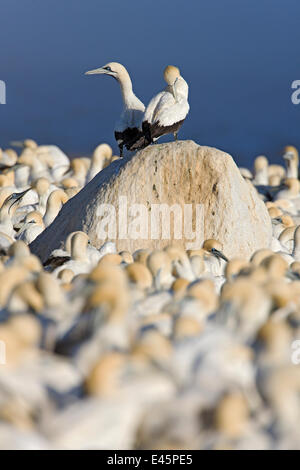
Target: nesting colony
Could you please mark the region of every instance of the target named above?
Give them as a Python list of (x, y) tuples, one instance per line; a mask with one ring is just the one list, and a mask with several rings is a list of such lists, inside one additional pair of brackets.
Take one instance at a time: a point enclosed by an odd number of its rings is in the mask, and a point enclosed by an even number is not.
[(298, 151), (288, 146), (283, 153), (283, 165), (273, 165), (263, 156), (256, 157), (253, 171), (241, 167), (241, 174), (256, 188), (267, 207), (273, 226), (272, 245), (253, 253), (249, 259), (227, 256), (220, 240), (206, 239), (201, 249), (186, 251), (173, 244), (162, 250), (141, 249), (132, 253), (124, 251), (118, 253), (114, 243), (106, 242), (99, 250), (92, 246), (87, 235), (82, 232), (71, 233), (61, 248), (54, 251), (44, 264), (30, 252), (28, 245), (53, 221), (63, 205), (116, 157), (106, 143), (98, 146), (91, 158), (70, 159), (56, 146), (40, 146), (32, 140), (26, 140), (19, 155), (12, 149), (0, 151), (0, 307), (0, 449), (7, 449), (266, 449), (298, 449), (300, 445), (299, 425), (300, 349), (300, 187), (298, 175)]

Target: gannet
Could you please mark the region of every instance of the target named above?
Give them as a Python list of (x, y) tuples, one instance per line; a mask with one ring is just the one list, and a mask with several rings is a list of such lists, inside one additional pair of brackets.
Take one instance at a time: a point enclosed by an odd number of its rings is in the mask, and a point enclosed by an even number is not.
[(24, 221), (22, 227), (17, 234), (17, 239), (22, 240), (29, 244), (43, 231), (45, 227), (41, 213), (37, 211), (32, 211), (27, 214)]
[(189, 111), (188, 96), (188, 86), (186, 82), (180, 74), (180, 70), (176, 67), (172, 66), (167, 66), (164, 71), (164, 76), (167, 86), (164, 90), (153, 97), (147, 107), (144, 115), (142, 124), (143, 136), (140, 138), (132, 141), (127, 147), (130, 150), (143, 148), (149, 145), (160, 137), (169, 133), (173, 133), (176, 141), (178, 132), (186, 117)]
[(152, 275), (150, 271), (146, 266), (141, 263), (135, 262), (134, 262), (126, 266), (125, 270), (127, 274), (129, 281), (142, 290), (150, 288), (152, 286), (153, 280)]
[[(196, 318), (201, 321), (204, 321), (210, 314), (214, 312), (217, 307), (217, 294), (214, 283), (211, 279), (203, 279), (192, 282), (187, 288), (185, 299), (181, 303), (180, 310), (180, 314), (184, 315), (188, 314)], [(192, 299), (193, 303), (190, 303)]]
[[(58, 275), (60, 271), (66, 268), (71, 269), (75, 275), (82, 273), (89, 273), (96, 264), (99, 258), (99, 257), (95, 259), (93, 263), (91, 261), (88, 255), (88, 247), (89, 239), (87, 235), (83, 232), (76, 232), (71, 239), (71, 258), (62, 265), (57, 267), (53, 272), (54, 276)], [(97, 252), (97, 250), (94, 251)]]
[(268, 162), (267, 158), (263, 155), (256, 157), (255, 161), (254, 162), (254, 178), (253, 183), (256, 185), (260, 185), (267, 186), (268, 184)]
[(283, 157), (285, 161), (286, 165), (286, 174), (287, 178), (298, 178), (298, 174), (299, 156), (297, 149), (293, 146), (287, 146), (284, 148), (284, 152)]
[[(0, 231), (13, 238), (14, 239), (16, 233), (14, 229), (14, 225), (15, 221), (14, 216), (16, 208), (13, 203), (19, 198), (19, 193), (13, 193), (12, 188), (8, 187), (6, 188), (2, 188), (2, 191), (0, 191), (0, 198), (5, 197), (0, 209)], [(24, 195), (26, 191), (22, 193)]]
[(222, 244), (218, 241), (213, 239), (209, 239), (204, 241), (202, 249), (203, 251), (203, 255), (205, 267), (205, 271), (210, 273), (216, 276), (222, 276), (224, 273), (224, 269), (229, 259), (224, 255), (222, 251), (223, 249)]
[(170, 245), (163, 250), (167, 253), (171, 260), (173, 268), (174, 273), (178, 276), (182, 278), (186, 279), (190, 281), (195, 281), (195, 275), (192, 268), (190, 261), (185, 251), (175, 246)]
[(49, 197), (48, 198), (46, 207), (46, 211), (44, 215), (43, 220), (45, 227), (47, 227), (51, 224), (58, 214), (63, 204), (67, 203), (68, 197), (67, 195), (63, 190), (59, 189), (50, 193)]
[(133, 263), (134, 261), (132, 254), (128, 251), (122, 251), (118, 253), (121, 256), (122, 260), (122, 262), (126, 265)]
[(140, 126), (145, 108), (144, 104), (139, 99), (133, 92), (131, 79), (125, 67), (117, 62), (110, 62), (102, 67), (86, 72), (87, 75), (96, 74), (105, 74), (113, 77), (119, 82), (122, 94), (124, 107), (121, 115), (115, 126), (115, 138), (118, 144), (120, 151), (120, 157), (123, 157), (123, 147), (132, 141), (135, 141), (141, 134)]
[(8, 149), (4, 151), (0, 148), (0, 167), (1, 171), (8, 169), (12, 167), (16, 164), (17, 160), (18, 157), (16, 152), (12, 149)]
[(74, 158), (70, 163), (70, 164), (67, 170), (64, 174), (65, 178), (71, 178), (78, 182), (78, 187), (82, 188), (85, 184), (88, 171), (88, 169), (84, 158)]
[(162, 288), (169, 288), (172, 284), (175, 279), (172, 273), (172, 261), (169, 255), (164, 251), (159, 250), (155, 250), (148, 256), (146, 264), (152, 275), (154, 279), (154, 283), (158, 291)]
[(112, 156), (112, 151), (111, 147), (107, 144), (104, 143), (97, 146), (93, 153), (92, 159), (91, 161), (91, 165), (87, 174), (86, 180), (86, 184), (87, 183), (93, 179), (96, 174), (100, 172), (103, 168), (109, 164)]
[(228, 328), (237, 333), (241, 338), (248, 339), (253, 338), (261, 326), (264, 324), (268, 317), (271, 306), (271, 299), (267, 292), (260, 286), (252, 280), (244, 278), (239, 278), (233, 283), (227, 283), (223, 286), (220, 298), (220, 307), (216, 315), (218, 322), (226, 324)]

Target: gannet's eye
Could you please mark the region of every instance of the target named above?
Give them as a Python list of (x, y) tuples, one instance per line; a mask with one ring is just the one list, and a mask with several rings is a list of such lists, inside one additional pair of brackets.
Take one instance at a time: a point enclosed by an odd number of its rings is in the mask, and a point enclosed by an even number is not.
[(112, 71), (111, 68), (112, 67), (107, 66), (103, 68), (108, 71)]

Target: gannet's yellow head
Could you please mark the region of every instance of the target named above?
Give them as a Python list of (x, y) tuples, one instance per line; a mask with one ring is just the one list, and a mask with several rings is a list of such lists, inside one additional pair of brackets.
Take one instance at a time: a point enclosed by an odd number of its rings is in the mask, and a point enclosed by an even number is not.
[(142, 289), (146, 289), (151, 287), (152, 285), (153, 280), (152, 275), (150, 271), (144, 264), (136, 262), (127, 265), (125, 269), (125, 270), (127, 274), (129, 281), (134, 284), (139, 288)]
[(282, 212), (279, 208), (275, 207), (272, 207), (268, 208), (268, 210), (269, 216), (273, 219), (274, 219), (278, 218), (282, 216)]
[(112, 149), (108, 144), (104, 143), (99, 145), (95, 148), (95, 149), (93, 153), (93, 161), (100, 161), (105, 160), (109, 161), (111, 159), (112, 155)]
[(286, 160), (293, 160), (297, 162), (298, 164), (299, 157), (298, 150), (293, 146), (286, 146), (284, 149), (284, 153), (283, 158)]
[(218, 258), (220, 258), (227, 262), (228, 260), (226, 256), (222, 253), (222, 248), (223, 250), (222, 244), (218, 241), (214, 239), (209, 239), (204, 242), (202, 247), (205, 253), (210, 254)]
[(167, 84), (171, 86), (175, 84), (176, 79), (180, 76), (180, 72), (179, 68), (176, 67), (171, 65), (169, 65), (165, 68), (164, 73), (164, 78)]
[(250, 261), (254, 266), (259, 266), (262, 261), (269, 256), (273, 255), (273, 252), (269, 249), (260, 249), (255, 252), (254, 253), (251, 258)]
[(50, 186), (50, 182), (47, 178), (43, 177), (41, 177), (39, 178), (33, 182), (32, 187), (32, 188), (36, 190), (39, 195), (40, 196), (45, 194), (48, 190)]
[(234, 280), (240, 273), (242, 271), (248, 268), (249, 267), (249, 263), (246, 259), (240, 258), (233, 258), (226, 264), (225, 271), (225, 276), (227, 280)]
[(27, 214), (25, 218), (25, 223), (35, 223), (42, 226), (44, 225), (42, 215), (40, 212), (36, 211), (32, 211), (28, 213)]
[(128, 73), (126, 69), (122, 64), (115, 62), (110, 62), (105, 65), (99, 68), (95, 69), (85, 72), (86, 75), (99, 74), (103, 74), (111, 76), (114, 78), (119, 81), (130, 80), (129, 74)]
[(255, 171), (259, 171), (264, 169), (268, 167), (268, 159), (263, 155), (257, 156), (254, 162), (254, 167)]

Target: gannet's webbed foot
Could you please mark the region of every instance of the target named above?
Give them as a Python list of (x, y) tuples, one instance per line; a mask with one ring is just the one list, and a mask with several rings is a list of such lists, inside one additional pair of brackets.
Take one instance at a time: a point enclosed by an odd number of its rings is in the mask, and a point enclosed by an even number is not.
[(178, 139), (178, 135), (176, 131), (174, 134), (174, 140), (177, 141)]
[(120, 158), (123, 158), (123, 145), (121, 146), (119, 146), (120, 154), (120, 156), (119, 154)]

